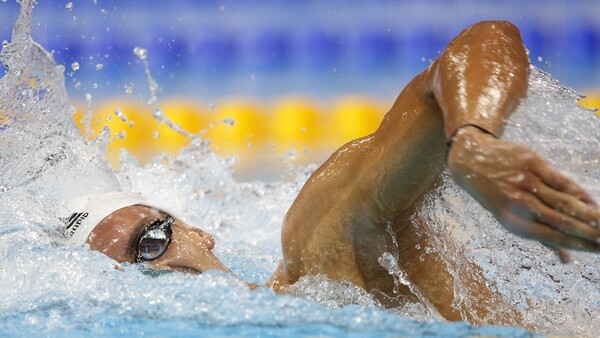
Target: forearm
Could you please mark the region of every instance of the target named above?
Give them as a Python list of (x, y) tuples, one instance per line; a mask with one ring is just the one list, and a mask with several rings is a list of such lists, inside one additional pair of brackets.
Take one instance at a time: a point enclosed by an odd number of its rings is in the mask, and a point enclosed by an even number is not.
[(444, 133), (448, 141), (458, 129), (466, 125), (474, 125), (490, 133), (498, 138), (501, 134), (506, 121), (522, 97), (526, 96), (529, 70), (529, 62), (518, 28), (507, 22), (483, 22), (470, 27), (451, 42), (444, 52), (431, 67), (429, 77), (430, 89), (442, 111), (444, 118)]

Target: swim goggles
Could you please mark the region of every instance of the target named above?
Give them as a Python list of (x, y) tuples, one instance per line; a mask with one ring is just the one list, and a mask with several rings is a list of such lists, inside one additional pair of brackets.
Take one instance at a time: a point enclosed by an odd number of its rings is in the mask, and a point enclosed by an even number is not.
[(165, 213), (165, 218), (154, 221), (145, 228), (138, 242), (137, 248), (136, 263), (141, 262), (150, 261), (158, 258), (165, 253), (171, 241), (172, 231), (172, 226), (175, 220), (171, 215)]

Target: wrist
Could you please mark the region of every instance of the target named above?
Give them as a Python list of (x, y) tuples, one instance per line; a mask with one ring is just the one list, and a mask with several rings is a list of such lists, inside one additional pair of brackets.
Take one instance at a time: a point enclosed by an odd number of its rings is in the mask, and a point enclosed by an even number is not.
[(475, 125), (467, 124), (456, 129), (451, 137), (448, 141), (448, 150), (447, 161), (450, 166), (455, 162), (466, 156), (469, 157), (472, 152), (481, 146), (481, 143), (487, 139), (496, 139), (495, 135), (482, 128)]
[(454, 131), (447, 141), (447, 145), (450, 150), (456, 142), (461, 143), (465, 141), (472, 140), (482, 137), (486, 137), (499, 138), (491, 132), (479, 126), (472, 124), (465, 124), (455, 129)]

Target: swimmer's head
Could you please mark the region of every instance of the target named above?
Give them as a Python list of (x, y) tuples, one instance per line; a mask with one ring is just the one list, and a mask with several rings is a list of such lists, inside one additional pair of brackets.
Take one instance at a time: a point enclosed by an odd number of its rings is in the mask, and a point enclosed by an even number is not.
[(167, 269), (191, 272), (200, 272), (211, 269), (229, 271), (211, 252), (215, 245), (214, 238), (200, 229), (185, 224), (171, 213), (164, 211), (143, 199), (140, 195), (120, 192), (81, 197), (68, 204), (71, 215), (64, 219), (66, 236), (71, 244), (89, 243), (91, 249), (99, 251), (120, 262), (145, 262), (154, 269)]

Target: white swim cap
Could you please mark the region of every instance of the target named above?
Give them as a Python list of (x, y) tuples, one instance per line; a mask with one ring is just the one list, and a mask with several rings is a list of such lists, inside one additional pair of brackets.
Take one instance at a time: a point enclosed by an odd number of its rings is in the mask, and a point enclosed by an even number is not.
[(122, 208), (137, 204), (149, 205), (140, 194), (121, 192), (112, 192), (101, 194), (81, 196), (69, 201), (67, 206), (70, 216), (61, 219), (65, 225), (65, 234), (71, 244), (77, 245), (85, 243), (93, 230), (101, 221), (112, 213)]

